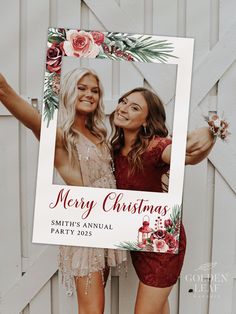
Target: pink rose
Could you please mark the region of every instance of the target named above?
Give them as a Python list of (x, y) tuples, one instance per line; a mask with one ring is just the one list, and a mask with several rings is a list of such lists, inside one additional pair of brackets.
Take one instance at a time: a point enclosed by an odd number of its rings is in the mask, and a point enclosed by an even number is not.
[(96, 31), (92, 31), (91, 34), (94, 40), (95, 44), (100, 45), (104, 42), (105, 37), (103, 33)]
[(82, 31), (73, 30), (69, 30), (66, 34), (66, 36), (67, 40), (63, 43), (63, 47), (65, 52), (67, 56), (73, 56), (82, 57), (80, 56), (95, 58), (99, 53), (99, 49), (98, 45), (94, 42), (93, 36), (88, 32)]
[(165, 241), (161, 239), (155, 239), (153, 243), (154, 247), (154, 252), (166, 252), (168, 249), (169, 248)]
[(50, 72), (54, 72), (58, 74), (60, 73), (62, 60), (63, 50), (61, 46), (61, 45), (54, 43), (48, 48), (47, 53), (47, 57), (46, 66), (48, 71)]

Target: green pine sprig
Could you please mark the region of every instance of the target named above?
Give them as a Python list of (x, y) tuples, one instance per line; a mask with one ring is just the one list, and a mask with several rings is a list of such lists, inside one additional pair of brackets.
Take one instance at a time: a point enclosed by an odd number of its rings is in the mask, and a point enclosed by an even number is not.
[(180, 227), (181, 213), (181, 207), (178, 205), (174, 205), (172, 209), (172, 214), (170, 216), (171, 221), (172, 219), (173, 225), (171, 228), (172, 229), (167, 231), (170, 232), (172, 234), (176, 233), (177, 230), (178, 232)]
[(126, 242), (120, 242), (120, 244), (115, 246), (117, 246), (117, 247), (128, 250), (138, 251), (142, 251), (143, 250), (139, 247), (138, 246), (136, 242), (124, 241)]
[(62, 28), (49, 28), (48, 31), (48, 42), (53, 43), (58, 43), (58, 44), (65, 41), (66, 39), (66, 30)]
[[(148, 62), (152, 62), (156, 60), (163, 62), (167, 62), (168, 58), (172, 57), (176, 58), (172, 53), (174, 48), (171, 43), (166, 40), (155, 40), (152, 36), (144, 35), (138, 36), (127, 34), (120, 33), (116, 33), (112, 32), (113, 33), (107, 33), (104, 43), (109, 46), (113, 46), (120, 49), (121, 51), (129, 53), (135, 61)], [(116, 56), (113, 56), (109, 54), (110, 59), (122, 59)]]
[(44, 95), (43, 99), (44, 103), (44, 110), (43, 112), (44, 116), (44, 120), (48, 121), (47, 122), (47, 127), (48, 127), (50, 122), (53, 118), (53, 117), (55, 110), (57, 110), (59, 106), (59, 100), (57, 95), (53, 92), (52, 85), (54, 77), (57, 74), (55, 73), (46, 73), (45, 81), (44, 86)]

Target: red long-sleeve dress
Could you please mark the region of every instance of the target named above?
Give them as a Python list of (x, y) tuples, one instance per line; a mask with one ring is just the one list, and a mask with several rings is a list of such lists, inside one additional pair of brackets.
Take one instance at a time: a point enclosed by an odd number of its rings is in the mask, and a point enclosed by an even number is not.
[[(130, 166), (127, 157), (120, 152), (115, 157), (115, 175), (117, 187), (119, 189), (135, 190), (157, 192), (164, 192), (161, 179), (163, 174), (169, 170), (169, 165), (163, 162), (161, 157), (164, 150), (171, 143), (171, 139), (165, 138), (155, 137), (150, 143), (149, 147), (142, 156), (143, 171), (135, 171), (133, 174), (129, 175)], [(179, 254), (164, 253), (131, 251), (132, 261), (140, 281), (147, 285), (155, 287), (169, 287), (176, 283), (180, 274), (184, 260), (186, 245), (186, 237), (183, 225), (181, 223), (180, 231), (179, 250)]]

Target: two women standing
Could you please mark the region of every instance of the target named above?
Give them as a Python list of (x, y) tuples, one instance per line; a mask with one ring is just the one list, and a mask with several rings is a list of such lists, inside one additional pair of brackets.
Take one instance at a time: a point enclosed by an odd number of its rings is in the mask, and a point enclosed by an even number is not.
[[(113, 124), (115, 129), (115, 134), (111, 143), (112, 151), (109, 150), (106, 135), (106, 129), (104, 125), (103, 89), (99, 78), (95, 72), (89, 69), (80, 68), (72, 71), (66, 75), (62, 84), (60, 96), (59, 124), (56, 137), (55, 166), (65, 183), (69, 185), (74, 185), (109, 188), (115, 188), (115, 181), (112, 171), (112, 165), (111, 154), (114, 158), (117, 188), (162, 192), (165, 184), (164, 179), (168, 173), (170, 160), (171, 144), (165, 124), (165, 111), (163, 105), (157, 95), (144, 88), (138, 88), (127, 93), (120, 98), (114, 114)], [(68, 291), (71, 292), (74, 281), (77, 293), (79, 314), (97, 313), (104, 313), (104, 287), (110, 266), (119, 266), (126, 261), (126, 255), (124, 251), (93, 248), (71, 247), (61, 247), (59, 266), (63, 274)], [(180, 253), (176, 255), (166, 254), (132, 252), (132, 260), (140, 281), (135, 308), (135, 314), (165, 314), (169, 313), (167, 297), (178, 278), (183, 262), (186, 241), (183, 226), (181, 226), (180, 235)], [(16, 118), (33, 131), (36, 137), (40, 139), (40, 116), (30, 105), (17, 95), (2, 76), (0, 76), (0, 100)], [(186, 156), (186, 163), (194, 164), (202, 160), (209, 153), (214, 141), (206, 127), (190, 134), (188, 141), (188, 152)], [(148, 262), (150, 266), (148, 273), (142, 266)]]

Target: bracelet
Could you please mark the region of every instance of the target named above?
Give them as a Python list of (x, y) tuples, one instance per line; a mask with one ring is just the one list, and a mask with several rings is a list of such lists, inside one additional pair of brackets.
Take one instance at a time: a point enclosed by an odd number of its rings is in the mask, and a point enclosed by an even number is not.
[(209, 129), (216, 140), (217, 137), (225, 141), (230, 134), (229, 130), (228, 132), (229, 123), (224, 119), (215, 114), (212, 114), (214, 115), (204, 117), (209, 126)]

